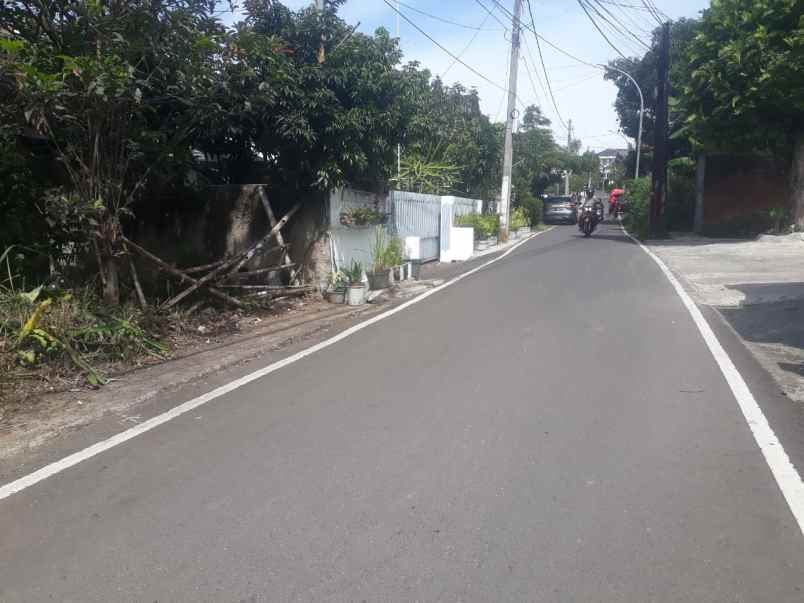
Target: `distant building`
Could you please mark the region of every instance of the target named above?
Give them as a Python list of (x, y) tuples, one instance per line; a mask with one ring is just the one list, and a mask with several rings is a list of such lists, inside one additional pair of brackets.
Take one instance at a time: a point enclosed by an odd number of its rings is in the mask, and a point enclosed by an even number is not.
[(606, 185), (614, 176), (614, 165), (619, 161), (624, 161), (628, 154), (629, 150), (627, 149), (622, 149), (608, 148), (598, 153), (600, 174), (602, 182)]

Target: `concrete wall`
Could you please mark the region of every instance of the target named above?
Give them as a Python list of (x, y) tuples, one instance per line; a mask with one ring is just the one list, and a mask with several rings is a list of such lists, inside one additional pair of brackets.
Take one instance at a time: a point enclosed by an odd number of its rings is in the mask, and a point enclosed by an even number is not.
[(364, 268), (368, 268), (372, 262), (371, 246), (374, 239), (375, 226), (355, 227), (348, 227), (340, 224), (340, 214), (348, 209), (363, 208), (371, 208), (383, 213), (389, 213), (389, 203), (387, 195), (349, 189), (335, 189), (330, 193), (328, 213), (329, 219), (329, 229), (336, 268), (341, 270), (350, 266), (353, 261), (357, 261), (363, 264)]
[[(270, 231), (270, 225), (256, 190), (257, 185), (209, 186), (203, 193), (195, 195), (190, 193), (160, 200), (153, 200), (137, 212), (138, 221), (130, 227), (134, 240), (167, 262), (182, 267), (211, 263), (225, 256), (244, 251)], [(293, 262), (305, 265), (304, 274), (308, 282), (317, 282), (321, 270), (325, 276), (330, 271), (328, 254), (321, 258), (321, 248), (326, 249), (327, 204), (324, 194), (309, 193), (301, 208), (282, 230)], [(168, 280), (147, 262), (137, 262), (146, 288), (159, 294), (170, 294)], [(246, 268), (256, 269), (280, 263), (280, 254), (275, 252), (268, 254), (259, 254), (250, 261)], [(268, 192), (275, 215), (279, 220), (290, 208), (296, 199), (271, 199), (270, 187)], [(280, 284), (284, 274), (270, 273), (268, 283)]]
[(704, 227), (742, 219), (760, 219), (770, 208), (788, 205), (788, 179), (786, 167), (775, 160), (763, 157), (746, 155), (707, 155), (704, 181), (704, 208), (703, 217)]

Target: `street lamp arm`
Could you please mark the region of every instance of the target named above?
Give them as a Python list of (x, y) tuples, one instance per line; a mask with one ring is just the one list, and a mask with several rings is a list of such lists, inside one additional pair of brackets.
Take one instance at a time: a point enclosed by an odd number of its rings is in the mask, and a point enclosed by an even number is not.
[(644, 107), (644, 98), (642, 90), (635, 79), (627, 72), (619, 68), (610, 66), (611, 65), (600, 64), (599, 66), (604, 69), (608, 69), (619, 73), (623, 75), (631, 81), (638, 91), (640, 102), (639, 122), (636, 153), (635, 179), (639, 177), (639, 171), (642, 133), (643, 129)]

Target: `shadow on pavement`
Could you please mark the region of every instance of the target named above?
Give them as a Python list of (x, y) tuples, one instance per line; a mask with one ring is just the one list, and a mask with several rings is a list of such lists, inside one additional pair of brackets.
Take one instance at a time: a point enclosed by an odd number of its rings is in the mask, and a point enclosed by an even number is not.
[(747, 305), (800, 300), (804, 300), (804, 282), (779, 282), (775, 283), (751, 283), (732, 285), (724, 285), (728, 289), (740, 291), (746, 296), (741, 305)]
[(778, 291), (780, 287), (790, 286), (796, 289), (803, 283), (775, 283), (764, 285), (755, 284), (731, 286), (747, 293), (746, 305), (733, 308), (719, 308), (720, 313), (745, 341), (774, 347), (773, 361), (782, 370), (799, 377), (804, 376), (804, 299), (797, 299), (760, 303), (748, 301), (762, 298), (758, 291), (769, 290)]

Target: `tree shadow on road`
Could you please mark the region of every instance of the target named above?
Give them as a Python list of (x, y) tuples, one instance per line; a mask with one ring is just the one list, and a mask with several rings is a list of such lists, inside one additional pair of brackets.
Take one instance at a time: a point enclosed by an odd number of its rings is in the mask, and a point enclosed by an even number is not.
[(804, 283), (768, 283), (762, 284), (731, 285), (727, 287), (742, 291), (747, 296), (744, 305), (737, 307), (719, 308), (719, 312), (745, 341), (765, 345), (780, 369), (799, 377), (804, 376), (804, 298), (775, 301), (766, 301), (770, 299), (778, 300), (782, 292), (797, 293), (804, 291)]

